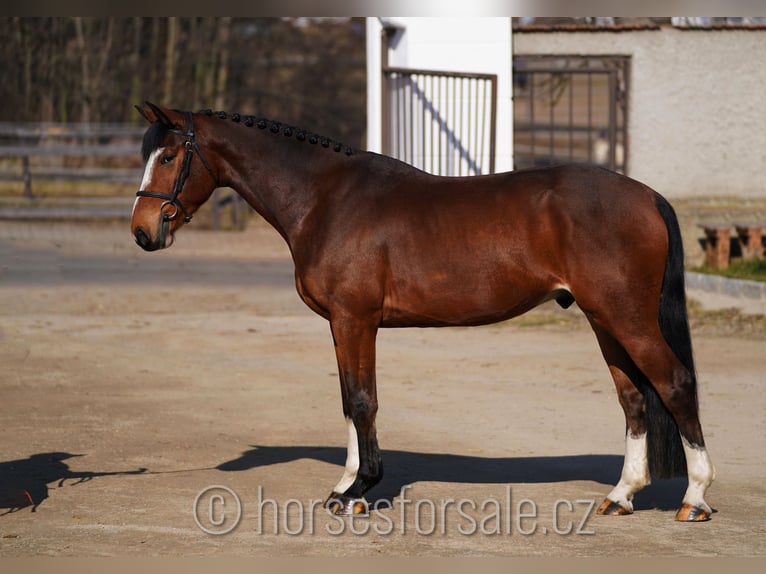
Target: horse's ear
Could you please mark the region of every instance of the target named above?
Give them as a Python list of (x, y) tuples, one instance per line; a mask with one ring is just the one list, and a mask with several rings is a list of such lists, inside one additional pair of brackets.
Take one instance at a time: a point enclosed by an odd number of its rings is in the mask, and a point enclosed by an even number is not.
[(177, 129), (181, 129), (184, 125), (184, 118), (179, 112), (160, 107), (146, 100), (143, 106), (134, 106), (145, 119), (151, 123), (158, 121), (170, 128)]
[(140, 115), (150, 123), (154, 122), (156, 118), (155, 118), (150, 110), (140, 106), (141, 105), (134, 105), (135, 109), (139, 112)]

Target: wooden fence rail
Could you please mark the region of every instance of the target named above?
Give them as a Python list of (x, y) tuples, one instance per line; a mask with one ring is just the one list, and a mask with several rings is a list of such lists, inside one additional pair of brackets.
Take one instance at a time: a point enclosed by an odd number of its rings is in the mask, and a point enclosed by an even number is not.
[[(141, 181), (143, 165), (140, 155), (141, 144), (146, 125), (95, 123), (22, 123), (0, 122), (0, 181), (17, 181), (23, 183), (23, 196), (30, 200), (35, 199), (32, 182), (42, 180), (75, 182), (132, 183), (137, 190)], [(243, 228), (247, 206), (237, 194), (222, 189), (216, 191), (212, 201), (211, 228), (216, 229), (223, 227), (224, 210), (230, 211), (231, 223), (235, 228)], [(23, 208), (19, 213), (29, 214), (27, 208)]]
[(141, 172), (140, 146), (145, 127), (122, 124), (68, 124), (40, 123), (28, 124), (0, 122), (0, 180), (23, 182), (24, 197), (34, 198), (32, 186), (34, 180), (98, 181), (115, 183), (140, 182)]

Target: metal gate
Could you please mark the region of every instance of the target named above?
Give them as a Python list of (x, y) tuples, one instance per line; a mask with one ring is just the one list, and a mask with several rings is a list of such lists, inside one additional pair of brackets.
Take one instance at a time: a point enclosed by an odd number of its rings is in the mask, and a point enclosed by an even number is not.
[(630, 58), (626, 56), (524, 56), (514, 56), (514, 163), (516, 169), (527, 167), (577, 162), (600, 165), (622, 173), (627, 173), (628, 129), (627, 120)]
[(453, 176), (494, 173), (497, 94), (497, 75), (459, 73), (383, 67), (383, 152), (433, 174)]

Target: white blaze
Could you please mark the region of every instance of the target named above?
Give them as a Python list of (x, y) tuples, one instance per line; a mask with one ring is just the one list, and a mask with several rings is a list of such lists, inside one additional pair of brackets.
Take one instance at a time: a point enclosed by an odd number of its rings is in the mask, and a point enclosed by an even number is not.
[[(156, 148), (150, 155), (147, 161), (142, 181), (140, 186), (140, 190), (144, 191), (150, 183), (153, 177), (153, 173), (157, 158), (164, 150), (164, 148)], [(133, 212), (134, 214), (139, 198), (137, 196), (133, 205)]]

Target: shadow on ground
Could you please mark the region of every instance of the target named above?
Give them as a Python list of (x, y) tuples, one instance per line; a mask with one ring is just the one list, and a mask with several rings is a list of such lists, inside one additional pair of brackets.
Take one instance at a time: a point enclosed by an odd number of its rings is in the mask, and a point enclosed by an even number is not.
[[(369, 492), (368, 500), (386, 499), (391, 503), (405, 485), (423, 481), (487, 484), (548, 483), (576, 481), (591, 481), (611, 486), (619, 480), (624, 457), (620, 455), (595, 454), (540, 457), (515, 457), (489, 458), (480, 456), (388, 450), (382, 452), (385, 474), (383, 480)], [(345, 448), (313, 446), (254, 446), (239, 457), (218, 465), (216, 469), (227, 472), (247, 470), (277, 464), (289, 463), (301, 459), (312, 459), (340, 466), (337, 477), (341, 476), (346, 454)], [(686, 479), (656, 480), (637, 494), (634, 503), (635, 510), (651, 509), (671, 510), (679, 507), (687, 483)], [(610, 490), (605, 487), (604, 496)], [(327, 485), (328, 494), (332, 485)]]
[(0, 462), (0, 511), (0, 516), (31, 506), (34, 513), (37, 508), (49, 495), (49, 485), (53, 484), (62, 488), (67, 480), (72, 480), (74, 485), (89, 481), (96, 477), (120, 475), (132, 475), (145, 473), (146, 469), (110, 472), (94, 471), (72, 471), (64, 461), (81, 455), (64, 452), (50, 452), (30, 455), (27, 459)]
[[(467, 455), (389, 450), (383, 452), (385, 478), (367, 494), (369, 500), (387, 500), (391, 505), (405, 485), (426, 481), (473, 484), (501, 484), (554, 483), (574, 481), (590, 481), (609, 486), (615, 484), (621, 472), (623, 457), (619, 455), (596, 454), (540, 457), (511, 457), (495, 458)], [(62, 452), (37, 453), (25, 459), (0, 462), (0, 511), (0, 516), (31, 506), (32, 513), (48, 497), (50, 486), (63, 487), (69, 480), (73, 486), (99, 477), (156, 474), (144, 468), (126, 471), (72, 471), (64, 461), (81, 455)], [(311, 459), (339, 466), (337, 476), (341, 476), (346, 454), (345, 448), (314, 446), (254, 446), (237, 458), (217, 465), (217, 471), (236, 472), (278, 464), (286, 464), (303, 459)], [(636, 510), (650, 509), (671, 510), (679, 506), (687, 481), (682, 479), (656, 481), (637, 494), (634, 506)], [(328, 495), (332, 485), (327, 484)]]

